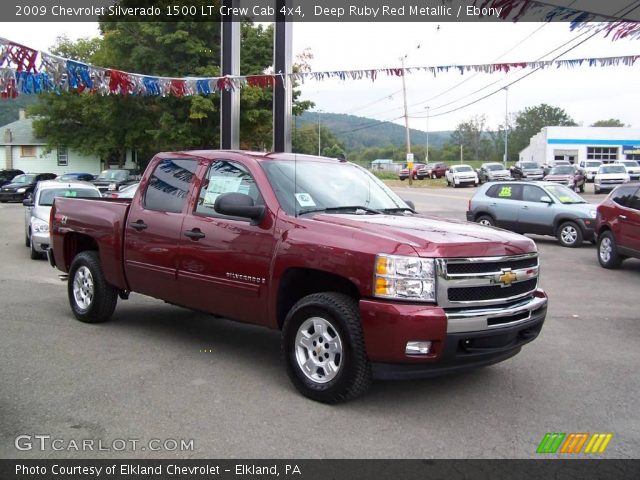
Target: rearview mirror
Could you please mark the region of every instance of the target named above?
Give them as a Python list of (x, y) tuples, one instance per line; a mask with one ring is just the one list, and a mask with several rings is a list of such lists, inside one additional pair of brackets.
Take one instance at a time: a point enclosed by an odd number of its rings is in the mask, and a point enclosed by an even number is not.
[(219, 195), (216, 199), (214, 205), (214, 210), (223, 215), (246, 218), (251, 219), (253, 224), (259, 224), (265, 213), (265, 207), (261, 205), (255, 206), (252, 198), (248, 195), (235, 192), (230, 192)]
[(550, 204), (554, 203), (553, 202), (553, 200), (548, 196), (543, 196), (540, 198), (540, 202)]
[(413, 202), (410, 200), (403, 200), (411, 209), (415, 211), (416, 210), (414, 202)]
[(26, 207), (32, 207), (34, 206), (33, 199), (31, 198), (27, 198), (23, 200), (22, 204)]

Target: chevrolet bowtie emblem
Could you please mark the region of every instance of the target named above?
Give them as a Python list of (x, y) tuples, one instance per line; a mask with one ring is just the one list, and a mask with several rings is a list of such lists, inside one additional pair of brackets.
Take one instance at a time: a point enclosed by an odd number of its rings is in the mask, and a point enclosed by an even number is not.
[(510, 286), (512, 282), (513, 282), (518, 279), (516, 274), (510, 270), (503, 270), (501, 275), (498, 278), (498, 282), (502, 284), (502, 286)]

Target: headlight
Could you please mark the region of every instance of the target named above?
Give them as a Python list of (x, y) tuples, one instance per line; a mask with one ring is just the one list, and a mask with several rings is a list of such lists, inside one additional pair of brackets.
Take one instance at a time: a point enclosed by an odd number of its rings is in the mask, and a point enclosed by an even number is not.
[(20, 188), (15, 192), (22, 194), (20, 193), (24, 193), (26, 192), (26, 188)]
[(374, 282), (374, 295), (377, 297), (429, 302), (435, 302), (436, 288), (435, 263), (433, 259), (426, 259), (418, 257), (399, 256), (380, 254), (376, 256)]
[(597, 215), (597, 211), (595, 210), (591, 210), (589, 213), (590, 217), (593, 219), (595, 219)]
[(111, 191), (117, 190), (117, 184), (115, 183), (111, 183), (110, 185), (109, 183), (108, 190)]
[(32, 220), (31, 228), (33, 233), (48, 233), (49, 231), (49, 227), (48, 223), (38, 219), (33, 219), (35, 220)]

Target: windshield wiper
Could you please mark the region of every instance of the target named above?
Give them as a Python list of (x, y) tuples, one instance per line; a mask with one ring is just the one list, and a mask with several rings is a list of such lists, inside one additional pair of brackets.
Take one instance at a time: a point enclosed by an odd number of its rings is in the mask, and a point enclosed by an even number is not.
[(389, 214), (401, 212), (406, 212), (417, 213), (412, 209), (408, 207), (395, 207), (393, 208), (387, 208), (380, 210), (384, 213), (391, 213)]
[(340, 207), (318, 208), (320, 209), (303, 210), (298, 213), (300, 214), (304, 214), (320, 212), (325, 213), (351, 213), (359, 215), (364, 214), (380, 214), (383, 212), (364, 206), (338, 206)]

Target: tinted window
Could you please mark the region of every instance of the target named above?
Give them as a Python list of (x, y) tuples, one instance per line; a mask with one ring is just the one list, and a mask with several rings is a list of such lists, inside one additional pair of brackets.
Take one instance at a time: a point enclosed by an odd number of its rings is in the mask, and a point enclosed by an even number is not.
[(640, 189), (638, 189), (630, 200), (629, 205), (628, 203), (629, 208), (631, 208), (635, 210), (640, 211)]
[(211, 216), (223, 216), (215, 212), (214, 207), (215, 200), (220, 194), (233, 192), (247, 194), (254, 200), (254, 204), (258, 205), (263, 203), (261, 196), (254, 179), (243, 165), (233, 162), (220, 160), (212, 163), (201, 188), (196, 209), (196, 213)]
[(541, 188), (535, 186), (529, 185), (523, 185), (522, 200), (529, 202), (541, 202), (541, 197), (548, 196)]
[(100, 192), (93, 189), (79, 188), (61, 188), (57, 189), (47, 189), (42, 191), (39, 198), (39, 205), (44, 206), (51, 206), (55, 197), (80, 198), (96, 198), (100, 197)]
[(159, 162), (150, 178), (146, 189), (144, 201), (145, 208), (152, 210), (178, 213), (182, 211), (190, 184), (194, 176), (194, 173), (197, 166), (197, 161), (193, 159), (166, 159)]
[(522, 185), (512, 184), (497, 184), (492, 186), (491, 186), (487, 192), (487, 196), (494, 198), (498, 198), (512, 200), (522, 200)]
[(623, 206), (630, 206), (630, 201), (634, 193), (638, 188), (634, 186), (624, 186), (616, 189), (612, 195), (612, 200), (616, 203)]
[(527, 162), (521, 164), (521, 168), (528, 169), (535, 169), (539, 168), (539, 165), (537, 163)]

